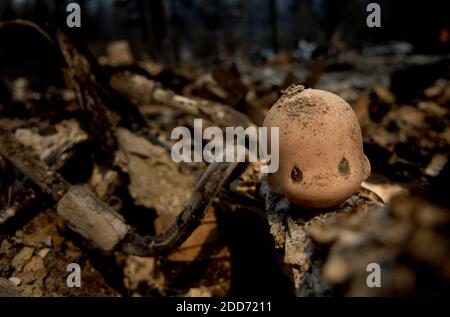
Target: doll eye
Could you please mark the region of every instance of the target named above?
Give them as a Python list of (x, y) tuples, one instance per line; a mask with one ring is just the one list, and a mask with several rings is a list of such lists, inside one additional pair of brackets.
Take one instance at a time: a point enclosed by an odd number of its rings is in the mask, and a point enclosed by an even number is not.
[(339, 173), (343, 176), (346, 176), (350, 174), (350, 167), (348, 162), (344, 157), (340, 162), (338, 168)]
[(291, 172), (291, 178), (294, 183), (298, 183), (302, 181), (303, 179), (303, 174), (300, 169), (295, 166), (294, 166)]

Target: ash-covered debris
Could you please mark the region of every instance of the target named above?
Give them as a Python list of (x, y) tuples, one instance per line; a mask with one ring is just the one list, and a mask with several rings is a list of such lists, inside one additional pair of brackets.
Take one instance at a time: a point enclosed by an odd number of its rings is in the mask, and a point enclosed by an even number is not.
[(119, 144), (119, 151), (116, 157), (117, 163), (128, 176), (130, 181), (129, 190), (131, 196), (137, 205), (156, 210), (158, 217), (156, 221), (156, 232), (159, 233), (164, 231), (174, 221), (185, 201), (188, 199), (192, 189), (195, 185), (195, 178), (187, 172), (182, 170), (171, 158), (169, 153), (163, 148), (152, 144), (142, 137), (140, 137), (125, 129), (121, 128), (117, 132)]
[(324, 210), (303, 210), (299, 207), (289, 202), (287, 199), (276, 194), (271, 191), (267, 182), (267, 177), (261, 180), (260, 194), (265, 197), (266, 203), (267, 216), (270, 227), (270, 232), (274, 236), (275, 246), (283, 255), (285, 263), (291, 271), (291, 277), (294, 283), (297, 296), (321, 296), (332, 295), (333, 287), (322, 275), (322, 268), (324, 264), (324, 260), (320, 246), (314, 243), (309, 232), (309, 228), (323, 222), (326, 223), (335, 217), (339, 214), (345, 214), (354, 213), (356, 209), (363, 209), (369, 206), (375, 206), (378, 204), (355, 195), (350, 198), (338, 207)]
[(7, 279), (0, 277), (0, 297), (17, 297), (19, 296), (19, 292), (15, 289), (15, 284)]
[[(22, 228), (18, 229), (0, 242), (0, 276), (11, 281), (6, 286), (6, 290), (3, 289), (3, 283), (0, 278), (0, 292), (4, 291), (15, 296), (88, 296), (94, 292), (99, 296), (117, 296), (118, 292), (109, 286), (102, 274), (98, 269), (96, 261), (89, 260), (78, 241), (75, 243), (65, 238), (68, 229), (53, 211), (47, 210), (33, 219)], [(66, 279), (69, 273), (66, 269), (69, 263), (78, 263), (83, 269), (82, 288), (67, 288)], [(15, 281), (15, 285), (10, 283)]]
[(447, 161), (450, 149), (449, 126), (450, 120), (448, 108), (450, 100), (448, 80), (439, 79), (434, 84), (419, 92), (419, 96), (411, 100), (408, 104), (400, 103), (392, 93), (385, 88), (374, 88), (368, 97), (361, 97), (355, 104), (355, 110), (359, 118), (365, 141), (365, 149), (375, 168), (384, 174), (393, 176), (399, 179), (416, 179), (422, 177), (432, 177), (438, 174)]
[[(389, 206), (385, 206), (354, 196), (340, 206), (326, 210), (302, 210), (270, 192), (267, 182), (263, 179), (261, 187), (261, 194), (266, 197), (267, 215), (271, 232), (276, 242), (275, 246), (284, 257), (285, 264), (290, 269), (297, 296), (326, 296), (330, 295), (357, 296), (391, 296), (434, 295), (448, 293), (450, 249), (448, 229), (450, 225), (450, 210), (439, 206), (422, 199), (404, 195), (397, 196)], [(381, 269), (381, 287), (368, 287), (367, 280), (370, 273), (367, 269), (370, 263), (377, 263)]]

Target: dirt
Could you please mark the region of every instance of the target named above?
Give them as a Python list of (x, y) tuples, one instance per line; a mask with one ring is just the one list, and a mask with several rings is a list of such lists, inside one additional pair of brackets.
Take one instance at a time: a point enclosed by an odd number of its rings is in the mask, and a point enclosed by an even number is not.
[[(67, 238), (68, 230), (55, 213), (50, 210), (44, 210), (26, 224), (6, 238), (2, 239), (0, 257), (0, 270), (2, 277), (9, 278), (14, 277), (20, 279), (20, 286), (13, 288), (20, 296), (90, 296), (94, 294), (98, 296), (115, 296), (119, 293), (107, 283), (98, 268), (85, 254), (79, 240), (76, 244)], [(83, 268), (83, 288), (68, 288), (66, 281), (69, 273), (66, 269), (70, 263), (79, 263)]]

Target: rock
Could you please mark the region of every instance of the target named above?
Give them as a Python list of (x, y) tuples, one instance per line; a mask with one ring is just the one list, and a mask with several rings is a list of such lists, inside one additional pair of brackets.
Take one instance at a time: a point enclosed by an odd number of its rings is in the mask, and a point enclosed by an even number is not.
[(366, 189), (374, 193), (379, 197), (380, 197), (382, 202), (386, 204), (390, 203), (391, 200), (396, 196), (402, 194), (406, 194), (407, 190), (403, 187), (398, 184), (385, 182), (383, 183), (374, 183), (369, 180), (363, 182), (361, 186)]
[(422, 111), (416, 108), (417, 107), (407, 106), (402, 106), (397, 109), (397, 110), (395, 114), (396, 118), (396, 121), (400, 124), (398, 125), (404, 124), (408, 125), (413, 128), (419, 129), (423, 129), (425, 125), (426, 114)]
[(156, 221), (155, 225), (158, 233), (162, 232), (166, 228), (173, 222), (184, 204), (190, 196), (192, 190), (195, 186), (196, 181), (194, 177), (188, 173), (183, 171), (172, 159), (169, 153), (163, 148), (152, 144), (142, 137), (140, 137), (125, 129), (121, 128), (117, 130), (117, 135), (121, 152), (125, 158), (125, 162), (121, 162), (121, 166), (124, 171), (128, 172), (130, 179), (129, 191), (136, 204), (148, 208), (155, 209), (159, 217)]
[(6, 239), (0, 243), (0, 254), (4, 254), (5, 256), (9, 256), (11, 254), (12, 250), (12, 244)]
[(37, 256), (33, 256), (32, 258), (25, 266), (22, 273), (17, 274), (17, 277), (21, 280), (23, 284), (29, 284), (35, 281), (41, 281), (46, 277), (48, 273), (43, 260), (41, 257)]
[(436, 177), (441, 171), (447, 163), (448, 161), (448, 155), (446, 154), (436, 154), (431, 160), (427, 167), (425, 168), (424, 173), (429, 176), (434, 177)]
[(21, 284), (21, 280), (19, 278), (15, 277), (11, 277), (8, 279), (13, 285), (18, 286), (22, 285)]
[(129, 43), (123, 39), (119, 41), (114, 41), (108, 44), (106, 48), (108, 57), (108, 61), (111, 66), (124, 66), (133, 64), (134, 60)]
[(212, 297), (211, 291), (206, 287), (200, 287), (198, 288), (190, 288), (186, 295), (188, 297)]
[(148, 286), (154, 284), (155, 278), (155, 258), (147, 258), (135, 256), (128, 256), (126, 262), (124, 269), (124, 284), (126, 288), (132, 291), (136, 290), (143, 284)]
[(21, 232), (16, 232), (16, 237), (21, 240), (22, 240), (25, 245), (42, 248), (43, 247), (47, 247), (53, 245), (52, 237), (58, 236), (57, 232), (57, 228), (53, 225), (47, 222), (46, 215), (38, 215), (37, 221), (43, 223), (35, 226), (26, 232), (27, 233)]
[(382, 86), (376, 85), (373, 88), (373, 93), (379, 103), (380, 102), (386, 104), (394, 104), (396, 100), (394, 95), (386, 88)]
[(33, 255), (33, 249), (29, 247), (25, 247), (13, 258), (12, 263), (13, 268), (17, 271), (21, 271), (25, 265), (29, 262)]
[(441, 118), (445, 116), (448, 112), (448, 110), (447, 109), (432, 101), (422, 101), (417, 104), (418, 108), (426, 113), (428, 116), (437, 118)]
[(50, 254), (51, 249), (47, 248), (43, 248), (45, 249), (41, 249), (38, 253), (38, 257), (39, 255), (42, 259), (46, 259), (45, 258), (48, 254), (49, 252)]
[(53, 126), (56, 130), (56, 132), (52, 134), (43, 136), (34, 130), (22, 128), (15, 131), (15, 137), (24, 145), (32, 147), (42, 160), (47, 160), (59, 157), (65, 152), (72, 148), (75, 145), (87, 140), (88, 136), (80, 127), (77, 121), (73, 120), (65, 120)]
[(19, 296), (19, 292), (15, 289), (13, 284), (11, 282), (4, 278), (0, 277), (0, 297), (15, 297)]
[(91, 178), (88, 182), (95, 193), (100, 199), (105, 200), (113, 194), (115, 189), (119, 182), (119, 176), (118, 172), (110, 169), (103, 169), (96, 165), (95, 164), (92, 174)]
[(12, 84), (12, 100), (16, 102), (25, 103), (25, 104), (29, 101), (37, 100), (41, 98), (40, 94), (30, 89), (30, 84), (27, 78), (21, 77), (15, 80)]

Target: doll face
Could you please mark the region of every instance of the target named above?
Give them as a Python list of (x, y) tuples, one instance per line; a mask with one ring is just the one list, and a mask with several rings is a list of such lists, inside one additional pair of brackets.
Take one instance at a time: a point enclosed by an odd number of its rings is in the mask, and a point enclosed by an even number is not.
[(272, 176), (281, 193), (294, 203), (307, 207), (316, 208), (329, 207), (340, 203), (348, 198), (358, 190), (362, 181), (366, 179), (370, 172), (370, 164), (358, 143), (348, 142), (337, 133), (328, 138), (311, 138), (307, 140), (297, 139), (295, 145), (287, 147), (285, 143), (292, 144), (288, 142), (281, 142), (280, 155), (280, 170)]
[[(277, 173), (269, 175), (269, 181), (273, 191), (283, 195), (295, 204), (310, 208), (322, 208), (334, 206), (344, 201), (355, 193), (359, 188), (361, 184), (370, 174), (370, 164), (367, 158), (363, 153), (361, 132), (355, 114), (346, 103), (342, 103), (340, 97), (339, 103), (326, 112), (317, 113), (307, 116), (300, 116), (287, 120), (283, 119), (283, 125), (280, 125), (280, 167)], [(266, 120), (267, 125), (279, 124), (280, 118), (275, 118), (277, 120)]]

